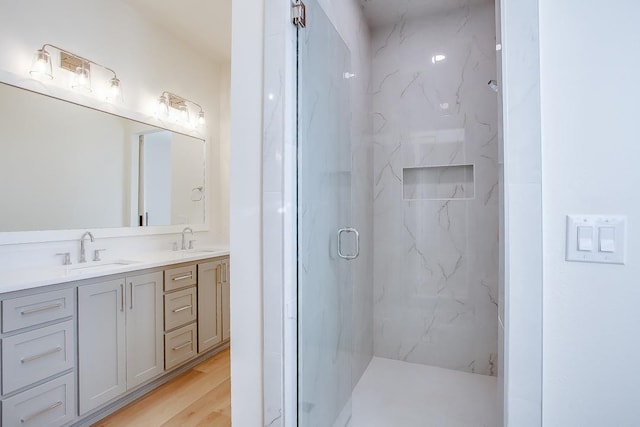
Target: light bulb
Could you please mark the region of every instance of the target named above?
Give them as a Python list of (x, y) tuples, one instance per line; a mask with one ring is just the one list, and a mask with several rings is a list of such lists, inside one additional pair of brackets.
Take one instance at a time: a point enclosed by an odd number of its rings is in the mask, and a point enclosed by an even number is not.
[(168, 117), (169, 115), (169, 106), (167, 97), (165, 95), (161, 95), (158, 100), (156, 114), (161, 117)]
[(198, 114), (198, 126), (202, 126), (201, 127), (205, 125), (205, 119), (204, 112), (201, 110)]
[(52, 67), (50, 55), (46, 50), (42, 49), (38, 49), (34, 55), (34, 57), (30, 71), (30, 73), (33, 77), (40, 78), (44, 78), (53, 79), (52, 72)]
[(109, 87), (107, 91), (106, 100), (113, 102), (123, 102), (123, 98), (121, 84), (118, 78), (114, 76), (109, 82)]
[(189, 124), (189, 114), (188, 109), (186, 105), (180, 105), (177, 110), (177, 120), (175, 121), (185, 124)]
[(80, 66), (77, 67), (73, 78), (71, 87), (74, 89), (81, 90), (88, 92), (91, 92), (91, 85), (90, 72), (87, 64), (83, 62)]

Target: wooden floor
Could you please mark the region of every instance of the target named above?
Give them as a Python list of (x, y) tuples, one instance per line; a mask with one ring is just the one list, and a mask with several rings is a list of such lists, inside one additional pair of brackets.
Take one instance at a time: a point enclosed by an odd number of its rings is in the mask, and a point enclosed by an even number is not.
[(230, 354), (228, 348), (184, 373), (143, 397), (97, 423), (93, 426), (143, 426), (147, 427), (166, 426), (193, 426), (226, 427), (231, 426), (230, 375)]

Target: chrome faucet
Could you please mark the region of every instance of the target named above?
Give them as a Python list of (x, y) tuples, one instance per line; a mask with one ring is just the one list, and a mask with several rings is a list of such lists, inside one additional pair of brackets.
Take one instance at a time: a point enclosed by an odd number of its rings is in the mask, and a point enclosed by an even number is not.
[(85, 238), (85, 237), (89, 237), (91, 242), (95, 242), (94, 237), (91, 232), (87, 231), (81, 236), (80, 241), (80, 256), (79, 263), (85, 263), (86, 261)]
[(182, 241), (181, 248), (182, 250), (186, 250), (187, 248), (186, 244), (185, 235), (186, 232), (190, 232), (193, 237), (193, 230), (189, 227), (185, 227), (182, 232)]

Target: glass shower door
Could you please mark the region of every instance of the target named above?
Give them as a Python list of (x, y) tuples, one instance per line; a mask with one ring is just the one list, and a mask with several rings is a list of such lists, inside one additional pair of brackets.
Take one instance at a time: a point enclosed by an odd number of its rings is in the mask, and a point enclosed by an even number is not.
[(297, 177), (298, 219), (298, 426), (345, 426), (351, 416), (352, 366), (352, 285), (349, 259), (357, 255), (357, 232), (349, 227), (351, 219), (351, 175), (350, 122), (351, 118), (349, 86), (350, 54), (346, 46), (316, 0), (306, 0), (306, 28), (298, 28), (298, 98), (297, 102), (298, 146)]

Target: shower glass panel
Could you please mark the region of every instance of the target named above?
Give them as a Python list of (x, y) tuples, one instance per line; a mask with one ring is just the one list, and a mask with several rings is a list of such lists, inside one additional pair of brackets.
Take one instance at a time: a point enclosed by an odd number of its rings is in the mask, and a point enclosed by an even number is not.
[(351, 213), (351, 172), (350, 123), (351, 119), (349, 86), (350, 52), (316, 0), (306, 0), (307, 27), (298, 29), (298, 54), (297, 58), (298, 96), (297, 105), (298, 143), (297, 177), (298, 209), (298, 426), (344, 426), (351, 416), (352, 366), (352, 286), (349, 258), (357, 254), (357, 233), (350, 229)]

